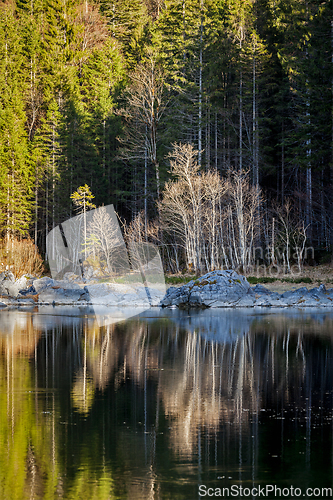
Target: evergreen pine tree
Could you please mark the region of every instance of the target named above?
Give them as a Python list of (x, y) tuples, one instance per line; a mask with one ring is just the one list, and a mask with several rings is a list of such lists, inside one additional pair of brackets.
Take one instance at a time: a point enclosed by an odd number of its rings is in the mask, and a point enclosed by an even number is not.
[(0, 9), (0, 50), (3, 55), (0, 64), (0, 146), (1, 184), (0, 189), (2, 193), (0, 210), (2, 215), (2, 224), (1, 229), (8, 241), (17, 235), (26, 233), (29, 227), (32, 205), (32, 193), (34, 182), (34, 167), (30, 158), (25, 127), (26, 120), (25, 107), (25, 99), (26, 82), (22, 71), (23, 65), (22, 43), (20, 37), (19, 26), (16, 20), (12, 5), (3, 5)]

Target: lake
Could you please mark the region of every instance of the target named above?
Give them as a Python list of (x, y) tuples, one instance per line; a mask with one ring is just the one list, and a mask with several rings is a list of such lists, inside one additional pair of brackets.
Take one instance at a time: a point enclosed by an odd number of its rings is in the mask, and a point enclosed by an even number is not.
[(222, 496), (256, 498), (292, 498), (297, 496), (329, 498), (333, 474), (333, 313), (319, 310), (269, 309), (180, 311), (154, 309), (120, 322), (103, 326), (91, 310), (45, 306), (35, 310), (8, 310), (0, 312), (1, 361), (0, 366), (0, 496), (2, 500), (21, 499), (158, 499), (187, 500)]

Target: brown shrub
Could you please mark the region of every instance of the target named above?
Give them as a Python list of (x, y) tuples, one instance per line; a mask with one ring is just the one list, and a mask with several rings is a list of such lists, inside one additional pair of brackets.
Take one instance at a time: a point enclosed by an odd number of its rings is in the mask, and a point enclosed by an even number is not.
[(26, 238), (21, 240), (13, 239), (8, 243), (3, 240), (0, 244), (0, 270), (3, 271), (7, 269), (13, 272), (14, 275), (18, 277), (24, 274), (31, 274), (35, 276), (41, 275), (44, 271), (43, 260), (39, 253), (38, 249), (30, 238)]

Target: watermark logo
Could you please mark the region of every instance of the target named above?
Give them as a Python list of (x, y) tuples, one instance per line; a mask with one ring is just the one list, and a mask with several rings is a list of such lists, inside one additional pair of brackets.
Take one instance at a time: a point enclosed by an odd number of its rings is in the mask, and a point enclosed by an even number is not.
[(200, 498), (224, 497), (225, 498), (258, 498), (295, 498), (299, 497), (308, 498), (332, 498), (332, 488), (324, 488), (326, 487), (318, 488), (311, 488), (303, 489), (292, 485), (288, 487), (279, 487), (276, 485), (255, 486), (251, 487), (244, 487), (241, 485), (234, 484), (229, 487), (214, 488), (201, 484), (198, 492)]
[(51, 273), (53, 279), (66, 281), (85, 290), (100, 325), (113, 323), (138, 314), (159, 303), (164, 296), (166, 291), (163, 267), (158, 248), (150, 243), (130, 241), (125, 244), (113, 205), (107, 205), (87, 212), (67, 220), (50, 231), (46, 240), (47, 255)]

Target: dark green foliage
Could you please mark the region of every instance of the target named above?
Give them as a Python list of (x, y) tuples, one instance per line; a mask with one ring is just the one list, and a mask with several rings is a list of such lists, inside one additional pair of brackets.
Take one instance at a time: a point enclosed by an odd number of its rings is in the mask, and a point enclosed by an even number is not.
[(141, 59), (144, 53), (145, 47), (149, 38), (149, 20), (147, 8), (145, 3), (139, 0), (101, 0), (101, 12), (106, 16), (110, 29), (111, 36), (120, 42), (125, 58), (127, 67), (132, 70)]
[(12, 5), (2, 5), (0, 9), (0, 51), (2, 55), (0, 66), (0, 207), (0, 232), (9, 239), (28, 230), (31, 217), (31, 204), (34, 181), (34, 170), (33, 157), (29, 154), (28, 139), (25, 128), (26, 117), (25, 112), (25, 103), (21, 96), (28, 90), (23, 69), (24, 59), (22, 42)]
[(192, 276), (166, 276), (165, 279), (166, 284), (174, 285), (177, 284), (185, 284), (193, 280), (199, 279), (198, 278), (198, 276), (194, 275)]
[(293, 283), (297, 284), (304, 283), (310, 284), (314, 281), (309, 277), (290, 278), (280, 277), (282, 278), (276, 277), (260, 277), (248, 276), (247, 278), (248, 282), (252, 285), (258, 284), (273, 283), (277, 281), (289, 283)]
[[(96, 196), (96, 205), (113, 203), (126, 219), (146, 208), (151, 218), (156, 217), (157, 182), (162, 193), (164, 183), (170, 176), (167, 154), (175, 141), (189, 142), (202, 151), (198, 158), (202, 169), (217, 169), (224, 175), (242, 167), (252, 172), (252, 181), (265, 188), (269, 202), (276, 197), (281, 204), (287, 196), (292, 196), (301, 218), (305, 220), (309, 238), (316, 246), (333, 247), (332, 151), (332, 2), (288, 0), (167, 0), (155, 3), (141, 0), (102, 0), (92, 3), (70, 0), (60, 3), (55, 0), (18, 0), (0, 6), (0, 40), (2, 57), (0, 64), (0, 231), (10, 237), (29, 230), (42, 249), (46, 234), (54, 225), (73, 215), (69, 196), (79, 185), (88, 184)], [(119, 110), (125, 108), (127, 92), (133, 82), (133, 77), (153, 54), (164, 83), (162, 105), (164, 110), (156, 129), (156, 154), (153, 161), (144, 162), (144, 156), (133, 159), (120, 157), (121, 138), (126, 138), (129, 122)], [(142, 120), (130, 123), (132, 136), (141, 132), (146, 123)]]

